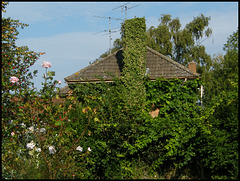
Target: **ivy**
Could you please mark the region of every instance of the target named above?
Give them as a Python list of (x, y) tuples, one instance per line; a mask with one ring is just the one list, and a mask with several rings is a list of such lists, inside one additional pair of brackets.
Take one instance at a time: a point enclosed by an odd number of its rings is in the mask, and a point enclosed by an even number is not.
[(122, 34), (123, 44), (123, 49), (124, 65), (122, 75), (123, 73), (122, 80), (123, 84), (125, 87), (123, 97), (124, 95), (124, 100), (130, 108), (144, 107), (145, 97), (146, 97), (145, 88), (143, 85), (143, 79), (145, 75), (146, 69), (146, 26), (144, 18), (133, 18), (135, 19), (126, 20), (122, 27), (123, 36)]
[[(200, 92), (198, 89), (203, 83), (198, 79), (184, 81), (180, 79), (169, 79), (159, 78), (155, 81), (150, 81), (145, 75), (144, 63), (141, 61), (146, 59), (140, 52), (144, 37), (144, 33), (143, 19), (136, 18), (125, 22), (123, 26), (123, 37), (126, 43), (123, 45), (124, 61), (123, 76), (120, 78), (115, 78), (113, 83), (95, 83), (72, 85), (74, 91), (74, 95), (80, 102), (82, 107), (90, 106), (92, 110), (97, 110), (94, 114), (94, 120), (90, 127), (95, 136), (90, 141), (99, 144), (99, 149), (96, 145), (97, 152), (92, 158), (95, 163), (99, 163), (97, 167), (91, 166), (95, 168), (92, 173), (98, 175), (98, 178), (114, 178), (121, 179), (134, 177), (136, 166), (143, 163), (149, 173), (164, 175), (172, 168), (176, 171), (172, 178), (181, 178), (186, 175), (191, 178), (236, 178), (237, 159), (236, 152), (237, 145), (236, 142), (237, 134), (229, 130), (237, 130), (235, 120), (229, 120), (232, 115), (224, 115), (229, 123), (224, 122), (221, 116), (218, 117), (218, 110), (223, 106), (224, 101), (226, 109), (236, 103), (237, 95), (227, 95), (223, 92), (210, 106), (205, 107), (197, 106), (196, 103), (200, 96)], [(149, 113), (157, 109), (159, 109), (159, 113), (157, 117), (151, 117)], [(228, 156), (218, 159), (219, 155), (227, 153)], [(225, 147), (222, 146), (231, 140), (233, 141)], [(185, 173), (186, 170), (191, 170), (191, 173)], [(134, 40), (140, 44), (133, 44)], [(229, 149), (232, 145), (234, 150)], [(228, 172), (227, 168), (232, 168)], [(223, 161), (228, 159), (232, 161)], [(146, 49), (142, 46), (143, 51)]]

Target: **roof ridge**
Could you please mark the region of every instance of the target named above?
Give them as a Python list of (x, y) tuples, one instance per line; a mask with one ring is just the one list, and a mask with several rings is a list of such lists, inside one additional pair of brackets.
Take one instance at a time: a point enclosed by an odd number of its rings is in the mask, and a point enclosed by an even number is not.
[[(146, 46), (147, 50), (148, 50), (157, 55), (158, 56), (162, 57), (165, 60), (173, 64), (183, 70), (190, 74), (193, 74), (191, 75), (195, 76), (199, 77), (200, 75), (200, 74), (193, 72), (188, 68), (181, 64), (164, 55), (157, 51), (153, 49), (148, 46)], [(75, 73), (69, 76), (64, 78), (65, 81), (67, 82), (76, 75), (81, 73), (82, 72), (86, 71), (86, 70), (91, 68), (91, 67), (95, 66), (100, 63), (112, 56), (116, 55), (118, 51), (123, 50), (123, 48), (121, 48), (108, 55), (105, 57), (91, 64)]]
[(194, 75), (195, 76), (200, 76), (200, 74), (198, 73), (193, 72), (183, 65), (175, 61), (168, 57), (153, 49), (148, 46), (147, 45), (147, 49), (153, 53), (154, 53), (159, 56), (160, 56), (168, 61), (173, 64), (186, 71)]

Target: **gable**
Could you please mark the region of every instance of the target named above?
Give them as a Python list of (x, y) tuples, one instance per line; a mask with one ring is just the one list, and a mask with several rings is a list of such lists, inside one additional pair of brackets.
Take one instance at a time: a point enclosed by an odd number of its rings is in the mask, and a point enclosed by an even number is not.
[(148, 47), (147, 46), (146, 63), (146, 68), (150, 69), (148, 71), (148, 72), (150, 80), (157, 80), (155, 79), (159, 77), (168, 78), (186, 78), (190, 79), (199, 77), (200, 75), (197, 73), (193, 72), (186, 67), (175, 61), (152, 49)]
[[(123, 65), (123, 60), (122, 49), (121, 49), (104, 58), (75, 73), (70, 76), (66, 77), (65, 80), (67, 84), (76, 83), (93, 82), (97, 82), (101, 81), (100, 77), (105, 81), (112, 81), (112, 76), (110, 75), (116, 76), (120, 76), (122, 71)], [(149, 70), (148, 73), (150, 80), (155, 80), (159, 77), (168, 78), (196, 78), (200, 75), (191, 71), (186, 67), (165, 56), (158, 52), (148, 47), (147, 46), (146, 61), (146, 66)]]

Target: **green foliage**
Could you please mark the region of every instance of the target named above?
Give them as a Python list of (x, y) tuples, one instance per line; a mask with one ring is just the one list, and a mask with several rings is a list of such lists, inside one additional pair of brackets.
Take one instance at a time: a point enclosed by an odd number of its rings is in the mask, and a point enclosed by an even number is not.
[(202, 138), (203, 142), (202, 143), (203, 147), (200, 151), (200, 155), (205, 168), (211, 178), (230, 178), (232, 179), (237, 178), (238, 174), (238, 129), (238, 93), (227, 93), (223, 92), (218, 96), (212, 100), (212, 103), (215, 108), (211, 115), (209, 116), (208, 120), (211, 125), (211, 136), (203, 136)]
[[(160, 172), (164, 172), (164, 170), (159, 168), (169, 167), (165, 164), (171, 164), (178, 169), (179, 169), (191, 162), (193, 157), (195, 156), (195, 144), (194, 140), (198, 132), (206, 131), (205, 124), (201, 125), (201, 120), (197, 118), (200, 116), (201, 109), (196, 105), (197, 95), (197, 88), (200, 83), (198, 80), (184, 82), (180, 80), (163, 80), (160, 79), (155, 82), (148, 82), (148, 100), (150, 104), (154, 109), (159, 108), (159, 116), (153, 119), (149, 119), (146, 123), (149, 130), (150, 127), (148, 139), (152, 137), (154, 139), (150, 141), (156, 143), (151, 145), (153, 150), (158, 153), (149, 160), (153, 162), (152, 167), (154, 170), (160, 169)], [(146, 153), (145, 157), (149, 157)], [(156, 155), (162, 155), (159, 157)]]
[(121, 78), (124, 86), (125, 86), (124, 93), (123, 92), (124, 99), (131, 108), (135, 108), (139, 106), (144, 108), (145, 96), (145, 89), (143, 85), (143, 78), (145, 77), (146, 69), (146, 27), (144, 18), (133, 18), (135, 19), (126, 20), (122, 26), (123, 52), (123, 59), (124, 65), (122, 73), (123, 74)]
[[(199, 85), (199, 80), (183, 82), (179, 80), (166, 80), (160, 79), (155, 82), (150, 82), (146, 80), (144, 84), (147, 91), (147, 99), (146, 106), (151, 110), (153, 105), (158, 105), (161, 111), (158, 118), (152, 118), (149, 114), (147, 110), (130, 110), (124, 106), (124, 101), (121, 102), (123, 86), (121, 80), (115, 79), (114, 83), (107, 83), (85, 84), (71, 85), (74, 89), (76, 98), (81, 102), (83, 108), (89, 106), (93, 111), (89, 112), (95, 116), (90, 127), (91, 127), (92, 138), (95, 143), (94, 149), (97, 149), (93, 159), (95, 164), (99, 162), (99, 166), (95, 167), (94, 174), (96, 174), (101, 178), (133, 178), (135, 167), (133, 163), (148, 161), (145, 167), (149, 168), (148, 173), (152, 169), (153, 173), (159, 171), (159, 166), (170, 161), (172, 157), (182, 158), (181, 162), (179, 158), (179, 168), (190, 162), (192, 156), (194, 156), (194, 147), (190, 146), (186, 154), (182, 154), (182, 150), (186, 149), (186, 145), (191, 145), (194, 141), (190, 139), (194, 138), (199, 127), (192, 119), (197, 117), (200, 108), (194, 105), (197, 97), (197, 88)], [(159, 152), (162, 152), (160, 157)], [(188, 158), (187, 161), (183, 158)]]
[(174, 60), (186, 66), (189, 62), (194, 61), (197, 63), (197, 72), (201, 74), (203, 71), (211, 66), (211, 57), (205, 52), (205, 47), (200, 44), (206, 39), (203, 39), (205, 35), (208, 39), (211, 35), (212, 31), (208, 26), (211, 17), (205, 17), (202, 13), (200, 17), (195, 17), (194, 20), (187, 24), (185, 28), (181, 29), (180, 21), (178, 18), (172, 19), (170, 15), (161, 14), (160, 23), (156, 28), (152, 26), (148, 29), (147, 34), (147, 45), (165, 55), (169, 56)]
[[(222, 99), (216, 100), (213, 104), (203, 108), (195, 105), (199, 95), (198, 89), (202, 83), (198, 79), (194, 80), (184, 81), (178, 79), (174, 80), (159, 79), (155, 81), (144, 80), (146, 92), (146, 105), (145, 110), (140, 109), (130, 110), (125, 106), (122, 100), (122, 89), (125, 89), (121, 80), (116, 78), (113, 83), (95, 83), (72, 85), (74, 90), (74, 94), (80, 103), (79, 110), (88, 107), (89, 110), (88, 115), (94, 117), (90, 124), (91, 137), (90, 135), (87, 140), (93, 144), (94, 153), (89, 162), (92, 168), (91, 172), (94, 178), (111, 179), (120, 179), (139, 178), (135, 171), (144, 168), (142, 178), (155, 178), (156, 175), (161, 178), (169, 178), (168, 174), (172, 174), (171, 178), (236, 178), (237, 160), (237, 117), (230, 121), (229, 118), (235, 113), (223, 115), (219, 109), (237, 106), (236, 98), (237, 94), (232, 95), (230, 100), (223, 95), (219, 96)], [(155, 110), (159, 108), (159, 115), (153, 119), (149, 114), (149, 111)], [(220, 154), (225, 156), (220, 158)], [(228, 122), (224, 121), (227, 118)]]
[(225, 49), (226, 53), (224, 56), (220, 54), (220, 55), (214, 57), (212, 61), (212, 65), (210, 70), (203, 73), (202, 77), (203, 81), (205, 84), (205, 104), (206, 104), (210, 103), (212, 98), (219, 95), (222, 91), (229, 92), (238, 92), (238, 88), (236, 85), (238, 82), (238, 31), (237, 31), (231, 35), (228, 39), (227, 43), (224, 46), (224, 51)]
[[(3, 62), (2, 73), (2, 177), (6, 179), (112, 179), (173, 178), (214, 178), (234, 179), (238, 178), (238, 77), (236, 73), (238, 69), (231, 64), (238, 62), (238, 32), (231, 35), (224, 48), (227, 52), (225, 56), (218, 59), (213, 64), (213, 71), (206, 75), (211, 78), (208, 84), (205, 78), (202, 82), (198, 79), (185, 81), (177, 79), (169, 80), (160, 78), (155, 81), (149, 81), (145, 76), (144, 66), (145, 56), (140, 53), (140, 49), (145, 50), (145, 20), (141, 18), (135, 18), (124, 25), (126, 42), (123, 46), (125, 50), (124, 59), (126, 66), (124, 72), (124, 78), (114, 78), (114, 83), (98, 83), (72, 84), (73, 94), (66, 97), (59, 103), (52, 103), (60, 98), (55, 92), (57, 82), (53, 78), (56, 72), (45, 70), (43, 88), (38, 92), (30, 88), (32, 76), (28, 71), (22, 72), (26, 67), (31, 66), (42, 53), (30, 52), (27, 47), (16, 47), (14, 35), (18, 34), (16, 28), (20, 25), (18, 21), (3, 18), (2, 25), (2, 58)], [(205, 107), (196, 106), (196, 102), (200, 95), (198, 89), (203, 82), (206, 86), (206, 92), (216, 90), (216, 96), (211, 95)], [(169, 25), (171, 33), (179, 33), (180, 24), (178, 19), (172, 20), (170, 16), (162, 16), (161, 21), (161, 26)], [(139, 102), (144, 103), (144, 107), (133, 104), (129, 106), (130, 101), (126, 101), (128, 94), (131, 98), (143, 96)], [(202, 34), (195, 30), (191, 24), (194, 37), (199, 38)], [(149, 113), (155, 110), (159, 110), (159, 115), (153, 118)], [(202, 32), (208, 20), (201, 16), (199, 23), (203, 20)], [(15, 75), (20, 79), (14, 83), (10, 81), (10, 77)], [(217, 82), (217, 89), (211, 89), (211, 82)], [(2, 2), (2, 12), (7, 4)], [(189, 40), (187, 34), (181, 41)], [(138, 42), (137, 46), (133, 43), (133, 39)], [(141, 88), (138, 94), (136, 87)], [(199, 22), (196, 18), (194, 23)], [(228, 77), (224, 78), (227, 72)], [(131, 81), (135, 82), (128, 85)]]
[[(148, 31), (149, 39), (151, 43), (147, 46), (149, 46), (153, 48), (163, 54), (167, 56), (167, 55), (172, 56), (172, 51), (173, 45), (171, 41), (171, 38), (172, 36), (170, 31), (169, 22), (171, 20), (171, 16), (169, 15), (162, 15), (161, 20), (159, 25), (156, 29), (153, 27), (151, 27)], [(153, 47), (150, 45), (154, 45)]]
[(237, 152), (238, 148), (238, 132), (237, 134), (238, 126), (238, 77), (238, 30), (229, 37), (227, 42), (224, 46), (224, 50), (226, 51), (226, 55), (219, 55), (213, 58), (213, 65), (209, 71), (203, 74), (203, 81), (205, 85), (205, 90), (204, 103), (207, 107), (211, 107), (214, 112), (209, 116), (208, 120), (212, 125), (211, 131), (212, 133), (210, 137), (203, 138), (204, 142), (203, 143), (204, 147), (201, 151), (201, 156), (206, 169), (210, 172), (209, 174), (211, 178), (238, 178), (238, 156)]
[(194, 20), (186, 25), (186, 29), (191, 32), (194, 37), (195, 37), (196, 41), (203, 37), (203, 33), (208, 37), (211, 35), (212, 31), (210, 28), (206, 28), (208, 29), (204, 31), (206, 32), (203, 32), (205, 28), (208, 26), (209, 22), (210, 19), (211, 21), (211, 18), (209, 17), (205, 17), (202, 13), (201, 16), (198, 17), (194, 17)]

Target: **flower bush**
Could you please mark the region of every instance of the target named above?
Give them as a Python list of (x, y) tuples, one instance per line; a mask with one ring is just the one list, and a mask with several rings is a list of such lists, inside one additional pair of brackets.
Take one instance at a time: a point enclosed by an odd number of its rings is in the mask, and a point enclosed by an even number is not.
[[(12, 121), (5, 124), (4, 131), (5, 135), (4, 140), (4, 149), (3, 160), (8, 161), (3, 165), (5, 178), (36, 178), (62, 178), (69, 178), (75, 175), (75, 178), (84, 178), (85, 176), (78, 170), (82, 170), (83, 166), (76, 162), (81, 157), (88, 156), (92, 150), (90, 146), (85, 144), (85, 152), (84, 147), (76, 146), (80, 143), (84, 146), (83, 138), (90, 121), (90, 116), (88, 119), (88, 123), (76, 126), (74, 119), (69, 114), (74, 105), (73, 102), (69, 108), (62, 104), (53, 104), (54, 99), (59, 99), (59, 96), (55, 92), (57, 88), (56, 85), (61, 83), (59, 81), (53, 80), (54, 71), (46, 71), (46, 74), (42, 77), (46, 80), (42, 83), (43, 87), (39, 92), (32, 90), (28, 93), (30, 98), (26, 100), (17, 98), (19, 99), (13, 103), (22, 105), (17, 112), (13, 113)], [(29, 162), (29, 167), (24, 167), (20, 165), (24, 162)], [(5, 134), (11, 135), (10, 142), (6, 139), (9, 137)], [(36, 176), (35, 174), (34, 169), (40, 171)], [(20, 95), (10, 94), (11, 98)], [(12, 111), (12, 106), (8, 108)], [(81, 114), (85, 114), (84, 110)], [(1, 121), (5, 121), (4, 117)], [(25, 92), (30, 91), (26, 89)], [(5, 104), (6, 107), (10, 105)], [(49, 67), (43, 67), (48, 69)]]
[[(18, 32), (16, 28), (28, 26), (25, 24), (19, 23), (19, 21), (8, 18), (3, 18), (2, 21), (2, 86), (2, 177), (7, 179), (15, 178), (19, 179), (34, 178), (72, 178), (72, 174), (77, 178), (86, 178), (83, 173), (84, 169), (80, 160), (84, 161), (83, 158), (91, 155), (90, 153), (92, 146), (84, 143), (83, 138), (87, 128), (90, 117), (87, 122), (82, 121), (81, 124), (75, 124), (74, 118), (69, 115), (73, 106), (77, 106), (73, 103), (69, 104), (71, 107), (61, 104), (52, 102), (60, 97), (56, 94), (62, 81), (52, 80), (56, 72), (48, 70), (53, 66), (50, 62), (43, 62), (42, 67), (46, 68), (46, 72), (43, 76), (43, 88), (37, 92), (31, 80), (37, 75), (37, 71), (29, 72), (29, 67), (32, 66), (43, 53), (37, 53), (29, 50), (27, 46), (21, 47), (16, 47), (15, 42)], [(7, 3), (2, 2), (1, 7), (4, 13)], [(79, 144), (83, 145), (80, 152), (76, 149)]]

